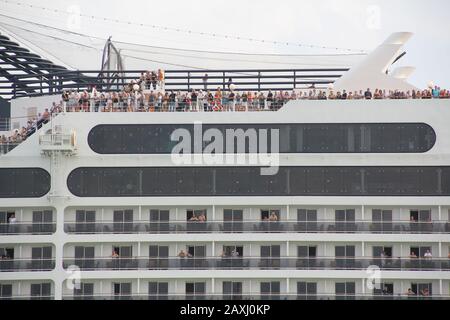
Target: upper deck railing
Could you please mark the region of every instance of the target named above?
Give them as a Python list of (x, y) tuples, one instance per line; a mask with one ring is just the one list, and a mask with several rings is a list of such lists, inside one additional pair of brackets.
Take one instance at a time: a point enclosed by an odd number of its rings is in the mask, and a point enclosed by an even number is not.
[[(325, 87), (341, 77), (343, 73), (350, 69), (344, 68), (319, 68), (315, 69), (257, 69), (215, 70), (165, 70), (165, 77), (164, 82), (166, 90), (180, 91), (185, 92), (194, 89), (203, 89), (214, 90), (219, 87), (224, 90), (228, 88), (229, 80), (231, 78), (236, 91), (271, 91), (289, 90), (308, 87), (313, 85), (318, 88)], [(124, 85), (140, 78), (142, 73), (146, 74), (147, 70), (129, 70), (121, 72), (115, 71), (103, 72), (99, 70), (78, 70), (74, 71), (60, 71), (46, 74), (38, 77), (30, 75), (15, 75), (12, 84), (0, 84), (0, 90), (14, 98), (58, 94), (65, 90), (83, 91), (95, 86), (98, 91), (121, 91)], [(24, 90), (23, 85), (34, 90)], [(209, 75), (205, 82), (205, 74)]]

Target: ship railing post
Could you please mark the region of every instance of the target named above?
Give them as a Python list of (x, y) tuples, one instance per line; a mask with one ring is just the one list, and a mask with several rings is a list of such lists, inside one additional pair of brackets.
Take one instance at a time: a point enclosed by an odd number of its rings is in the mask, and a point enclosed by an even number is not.
[(290, 278), (286, 278), (286, 292), (289, 298), (290, 292)]
[(78, 93), (80, 90), (80, 72), (81, 71), (77, 70), (76, 74), (77, 88)]
[(190, 84), (191, 74), (189, 71), (187, 74), (187, 87), (189, 93), (190, 91)]
[(286, 242), (286, 257), (289, 257), (290, 255), (289, 249), (290, 245), (290, 241), (288, 239)]
[(141, 243), (140, 240), (137, 244), (138, 248), (137, 247), (138, 256), (141, 256)]
[(258, 75), (258, 92), (262, 91), (261, 90), (261, 73), (259, 70)]
[(296, 89), (296, 72), (294, 69), (293, 74), (294, 78), (293, 79), (293, 89)]
[(16, 98), (16, 90), (17, 82), (16, 84), (17, 78), (16, 76), (13, 76), (12, 80), (13, 84), (12, 92), (13, 98)]
[(137, 294), (139, 298), (141, 292), (140, 289), (140, 280), (142, 279), (138, 278), (137, 279)]
[(363, 278), (361, 279), (362, 291), (362, 295), (365, 296), (366, 292), (365, 279)]

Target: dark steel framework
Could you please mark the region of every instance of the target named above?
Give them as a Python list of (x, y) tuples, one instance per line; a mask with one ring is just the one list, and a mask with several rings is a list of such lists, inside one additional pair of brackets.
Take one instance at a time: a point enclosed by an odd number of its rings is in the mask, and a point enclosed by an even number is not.
[(44, 83), (52, 79), (55, 72), (68, 71), (64, 67), (56, 65), (50, 61), (43, 58), (36, 54), (32, 53), (27, 49), (22, 47), (17, 43), (12, 41), (6, 36), (0, 34), (0, 96), (6, 99), (10, 99), (16, 94), (24, 96), (35, 93), (37, 89), (35, 84), (30, 84), (27, 80), (33, 80), (37, 83), (42, 82)]
[[(122, 58), (119, 51), (112, 42), (110, 37), (107, 41), (104, 48), (103, 53), (102, 60), (101, 71), (98, 77), (102, 80), (107, 87), (108, 91), (115, 87), (119, 88), (123, 87), (124, 83), (124, 75), (123, 71), (124, 67), (123, 63)], [(119, 70), (112, 72), (109, 70)]]
[[(100, 70), (69, 70), (62, 66), (57, 65), (22, 47), (17, 43), (12, 41), (6, 36), (0, 34), (0, 96), (8, 100), (13, 98), (59, 94), (64, 90), (90, 90), (94, 85), (98, 91), (118, 91), (122, 89), (119, 84), (126, 83), (139, 79), (141, 74), (148, 70), (113, 70), (108, 68), (107, 72)], [(165, 91), (186, 91), (205, 88), (204, 75), (208, 73), (207, 84), (207, 90), (215, 90), (218, 86), (224, 90), (228, 88), (230, 77), (237, 91), (266, 91), (291, 90), (295, 88), (305, 88), (313, 86), (319, 88), (335, 82), (349, 68), (307, 68), (303, 69), (270, 69), (250, 70), (246, 69), (230, 70), (165, 70)]]

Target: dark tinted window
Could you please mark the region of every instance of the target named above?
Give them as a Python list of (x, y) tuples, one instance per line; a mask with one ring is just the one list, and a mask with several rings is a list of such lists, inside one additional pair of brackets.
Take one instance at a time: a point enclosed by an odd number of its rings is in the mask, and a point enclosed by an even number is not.
[[(207, 130), (213, 128), (219, 130), (225, 138), (227, 129), (243, 129), (246, 133), (248, 129), (268, 129), (269, 151), (270, 143), (271, 129), (279, 129), (280, 153), (419, 153), (428, 151), (434, 146), (436, 139), (435, 131), (428, 125), (421, 123), (389, 123), (387, 124), (205, 124), (202, 128), (203, 133)], [(177, 142), (171, 141), (170, 136), (175, 129), (187, 129), (191, 134), (191, 143), (193, 143), (193, 124), (187, 124), (140, 124), (138, 125), (98, 125), (91, 130), (88, 137), (89, 146), (94, 151), (101, 154), (164, 154), (171, 153)], [(250, 139), (247, 135), (245, 142), (245, 152), (249, 153), (249, 143)], [(210, 143), (203, 142), (203, 147)], [(224, 149), (227, 144), (223, 141)], [(234, 152), (238, 151), (235, 145)]]
[(39, 168), (2, 168), (0, 171), (0, 198), (38, 198), (43, 196), (49, 192), (50, 188), (50, 176), (48, 172)]
[(259, 167), (165, 167), (155, 168), (147, 167), (145, 168), (79, 168), (71, 172), (67, 181), (69, 189), (73, 194), (82, 197), (183, 196), (334, 196), (450, 196), (450, 167), (280, 167), (277, 175), (267, 176), (261, 175)]
[[(400, 168), (367, 168), (365, 174), (365, 186), (368, 194), (379, 193), (377, 194), (400, 195), (425, 195), (440, 194), (439, 189), (438, 168), (420, 167), (408, 167)], [(442, 185), (448, 186), (449, 180), (445, 179), (440, 181), (445, 183)]]
[[(444, 194), (450, 194), (450, 167), (445, 167), (439, 172), (440, 174), (440, 186), (439, 191), (441, 191), (443, 195)], [(450, 221), (450, 216), (449, 219)]]

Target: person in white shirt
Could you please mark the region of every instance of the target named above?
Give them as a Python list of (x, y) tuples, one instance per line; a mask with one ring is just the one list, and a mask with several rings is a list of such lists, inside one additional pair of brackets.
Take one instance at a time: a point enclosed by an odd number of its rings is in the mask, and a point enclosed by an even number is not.
[(204, 102), (205, 96), (203, 90), (201, 90), (198, 92), (197, 99), (198, 111), (202, 112), (203, 110), (204, 112), (204, 108), (205, 100)]
[(432, 258), (432, 254), (430, 250), (427, 250), (424, 255), (425, 258)]
[(8, 222), (10, 224), (15, 224), (17, 221), (15, 214), (14, 213), (9, 217)]
[(16, 228), (15, 223), (16, 225), (17, 221), (16, 217), (14, 213), (12, 213), (10, 217), (8, 219), (9, 226), (8, 230), (9, 228), (9, 233), (16, 233)]
[(380, 254), (380, 257), (383, 264), (386, 257), (386, 255), (384, 251), (383, 250)]
[(162, 105), (163, 101), (162, 103), (163, 96), (161, 92), (159, 92), (157, 97), (158, 109), (160, 112), (162, 109)]
[(94, 111), (95, 105), (95, 100), (97, 96), (97, 91), (95, 86), (93, 86), (90, 95), (88, 92), (89, 98), (89, 111), (92, 112)]

